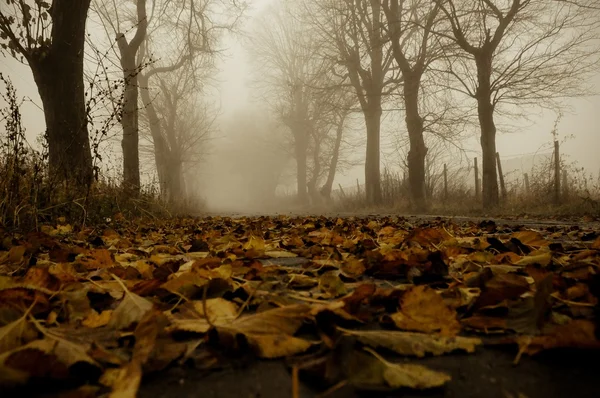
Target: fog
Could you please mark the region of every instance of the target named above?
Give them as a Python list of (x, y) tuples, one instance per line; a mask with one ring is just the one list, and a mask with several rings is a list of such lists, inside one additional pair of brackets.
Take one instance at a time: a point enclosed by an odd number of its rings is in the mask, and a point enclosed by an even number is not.
[[(197, 211), (256, 213), (275, 213), (297, 208), (297, 168), (292, 135), (282, 116), (285, 112), (284, 94), (276, 94), (265, 88), (275, 76), (272, 67), (257, 59), (255, 38), (258, 32), (276, 28), (275, 11), (289, 2), (275, 0), (252, 0), (235, 30), (223, 32), (219, 40), (219, 53), (214, 58), (211, 75), (202, 82), (198, 96), (217, 113), (210, 139), (204, 143), (201, 158), (184, 162), (187, 192), (200, 196), (206, 207)], [(600, 176), (600, 95), (591, 95), (578, 98), (561, 99), (563, 105), (561, 113), (530, 105), (526, 107), (527, 119), (496, 115), (496, 149), (502, 161), (507, 181), (518, 181), (538, 164), (551, 161), (554, 139), (560, 140), (562, 161), (573, 170), (584, 169), (583, 173), (592, 181)], [(366, 144), (365, 123), (357, 103), (347, 116), (344, 134), (340, 147), (340, 158), (333, 182), (334, 198), (364, 189)], [(384, 103), (381, 126), (380, 159), (381, 170), (406, 179), (408, 144), (405, 116), (399, 96)], [(473, 185), (473, 158), (481, 158), (480, 131), (476, 124), (460, 130), (452, 139), (439, 143), (436, 137), (426, 134), (426, 143), (431, 147), (436, 147), (438, 155), (433, 173), (437, 175), (445, 163), (454, 170), (462, 169), (467, 189)], [(0, 72), (11, 78), (19, 95), (27, 99), (21, 104), (29, 142), (36, 146), (36, 137), (45, 130), (41, 101), (29, 68), (16, 61), (5, 52), (0, 59)], [(118, 178), (121, 159), (118, 125), (102, 144), (106, 154), (103, 172)], [(334, 128), (320, 143), (323, 154), (312, 160), (309, 153), (308, 175), (313, 173), (317, 162), (322, 170), (317, 182), (319, 190), (327, 178), (327, 169), (334, 146)], [(150, 155), (143, 156), (143, 183), (151, 184), (157, 174)], [(600, 65), (595, 72), (587, 74), (584, 86), (592, 91), (600, 89)], [(453, 96), (455, 102), (476, 112), (476, 101)], [(336, 207), (330, 202), (316, 203), (312, 200), (299, 208), (305, 209), (311, 205), (320, 210)], [(92, 35), (104, 35), (95, 23), (88, 23)], [(273, 25), (265, 26), (265, 21), (273, 21)], [(146, 142), (151, 148), (152, 140)]]

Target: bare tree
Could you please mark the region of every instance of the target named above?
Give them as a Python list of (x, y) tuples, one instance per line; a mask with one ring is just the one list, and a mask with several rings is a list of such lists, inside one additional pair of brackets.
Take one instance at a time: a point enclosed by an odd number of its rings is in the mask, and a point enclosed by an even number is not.
[(420, 100), (422, 80), (423, 76), (430, 64), (440, 56), (439, 40), (432, 32), (433, 27), (438, 21), (439, 6), (423, 0), (404, 1), (394, 0), (385, 0), (383, 6), (387, 21), (387, 25), (394, 57), (403, 77), (403, 99), (405, 111), (405, 119), (409, 138), (410, 148), (408, 154), (408, 172), (410, 189), (413, 206), (417, 211), (423, 211), (427, 209), (426, 194), (426, 172), (425, 161), (428, 149), (425, 144), (424, 134), (425, 126), (420, 107)]
[(324, 170), (321, 151), (324, 137), (329, 131), (325, 120), (330, 114), (333, 91), (329, 89), (332, 77), (329, 72), (333, 67), (329, 60), (318, 55), (322, 44), (314, 34), (293, 13), (294, 9), (284, 4), (271, 8), (261, 21), (270, 23), (261, 23), (252, 38), (252, 53), (260, 71), (261, 88), (264, 93), (264, 97), (279, 118), (290, 130), (296, 164), (296, 174), (298, 201), (302, 204), (308, 204), (310, 195), (314, 200), (319, 198), (317, 186), (320, 177)]
[[(196, 78), (194, 65), (189, 65), (174, 72), (164, 73), (157, 76), (158, 84), (160, 89), (159, 93), (152, 103), (152, 110), (158, 119), (160, 136), (165, 165), (163, 179), (166, 185), (162, 189), (164, 195), (168, 201), (172, 203), (180, 201), (188, 197), (187, 186), (185, 177), (187, 169), (196, 169), (201, 163), (206, 154), (209, 141), (214, 132), (214, 126), (218, 113), (200, 99), (201, 89)], [(148, 134), (143, 137), (148, 139), (151, 145), (143, 151), (154, 158), (156, 151), (155, 134)]]
[(70, 181), (76, 185), (86, 187), (91, 181), (93, 173), (87, 125), (86, 106), (84, 95), (83, 62), (84, 58), (85, 30), (90, 0), (69, 1), (65, 0), (55, 0), (50, 3), (43, 1), (30, 1), (23, 0), (5, 2), (0, 11), (0, 50), (28, 64), (31, 69), (43, 104), (49, 150), (49, 162), (51, 173), (59, 179)]
[(462, 52), (448, 57), (445, 69), (458, 81), (459, 91), (476, 100), (481, 135), (483, 203), (484, 208), (492, 208), (499, 203), (497, 176), (495, 160), (496, 148), (495, 140), (497, 131), (495, 115), (499, 113), (517, 115), (529, 106), (560, 108), (562, 98), (589, 94), (584, 80), (596, 69), (599, 55), (597, 34), (600, 21), (595, 0), (563, 1), (533, 0), (513, 0), (507, 1), (485, 0), (472, 1), (452, 0), (434, 0), (445, 16), (453, 34), (437, 33), (456, 42)]
[(384, 16), (381, 0), (328, 0), (322, 1), (310, 0), (305, 2), (308, 17), (326, 41), (332, 44), (334, 48), (326, 48), (327, 55), (333, 58), (343, 69), (357, 98), (364, 116), (367, 136), (365, 170), (366, 200), (372, 204), (380, 204), (382, 200), (380, 177), (380, 137), (381, 121), (383, 110), (382, 105), (386, 96), (394, 91), (400, 81), (398, 73), (394, 73), (392, 51), (387, 35), (382, 28)]

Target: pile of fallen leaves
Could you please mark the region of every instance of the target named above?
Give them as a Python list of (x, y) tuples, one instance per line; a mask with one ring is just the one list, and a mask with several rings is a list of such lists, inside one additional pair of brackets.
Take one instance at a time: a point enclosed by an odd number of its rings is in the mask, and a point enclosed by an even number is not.
[[(192, 366), (209, 372), (241, 357), (287, 358), (295, 380), (301, 376), (317, 382), (324, 390), (347, 383), (360, 390), (421, 389), (443, 386), (451, 376), (418, 364), (418, 357), (474, 352), (483, 344), (511, 344), (518, 348), (517, 358), (557, 347), (600, 348), (597, 321), (600, 290), (600, 237), (598, 231), (575, 227), (547, 227), (541, 230), (496, 225), (492, 222), (459, 225), (442, 220), (414, 225), (401, 218), (355, 219), (267, 217), (230, 219), (217, 217), (198, 220), (163, 221), (146, 224), (118, 220), (101, 227), (75, 231), (68, 225), (55, 225), (27, 235), (3, 235), (0, 247), (0, 388), (33, 385), (48, 389), (75, 389), (80, 396), (135, 397), (143, 374), (151, 374), (171, 366)], [(399, 363), (391, 359), (392, 354), (415, 359)]]

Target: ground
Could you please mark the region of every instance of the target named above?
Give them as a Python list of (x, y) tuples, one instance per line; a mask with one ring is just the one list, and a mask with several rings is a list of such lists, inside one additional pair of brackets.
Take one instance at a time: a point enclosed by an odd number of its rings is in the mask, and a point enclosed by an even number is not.
[(159, 397), (173, 396), (206, 397), (357, 397), (361, 396), (502, 397), (600, 397), (598, 353), (598, 298), (600, 294), (600, 225), (587, 219), (562, 220), (482, 219), (331, 214), (327, 216), (292, 215), (219, 217), (178, 220), (131, 221), (117, 218), (104, 225), (79, 229), (60, 221), (33, 234), (4, 234), (0, 254), (0, 384), (7, 395), (68, 396)]

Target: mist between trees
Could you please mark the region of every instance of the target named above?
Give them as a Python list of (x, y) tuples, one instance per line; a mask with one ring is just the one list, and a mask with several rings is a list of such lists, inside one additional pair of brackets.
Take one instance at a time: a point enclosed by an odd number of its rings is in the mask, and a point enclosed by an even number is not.
[[(359, 208), (395, 206), (417, 212), (458, 209), (452, 203), (471, 209), (493, 210), (500, 206), (517, 211), (525, 201), (537, 207), (579, 199), (598, 212), (599, 182), (549, 147), (535, 167), (517, 172), (509, 166), (500, 172), (495, 140), (501, 123), (519, 124), (541, 108), (559, 116), (568, 109), (568, 99), (597, 94), (589, 80), (600, 68), (600, 8), (595, 0), (554, 1), (544, 0), (284, 0), (265, 2), (257, 13), (252, 2), (217, 0), (55, 1), (5, 1), (0, 8), (0, 49), (30, 68), (42, 102), (46, 128), (41, 152), (29, 148), (20, 125), (19, 98), (7, 80), (3, 165), (5, 196), (25, 175), (34, 180), (38, 190), (49, 196), (44, 203), (85, 200), (109, 187), (134, 200), (153, 197), (171, 208), (186, 205), (189, 211), (201, 211), (203, 199), (222, 210), (242, 208), (267, 211), (295, 208)], [(252, 102), (245, 109), (224, 113), (229, 105), (215, 100), (219, 64), (226, 55), (227, 41), (240, 40), (252, 64), (247, 79)], [(352, 187), (338, 185), (339, 173), (364, 164), (364, 178)], [(480, 138), (480, 150), (475, 154), (464, 150), (462, 142), (475, 131)], [(22, 207), (24, 199), (11, 196), (2, 209), (6, 213)], [(557, 172), (561, 181), (560, 195), (550, 198), (558, 189)], [(477, 178), (474, 174), (474, 158), (478, 159)]]

